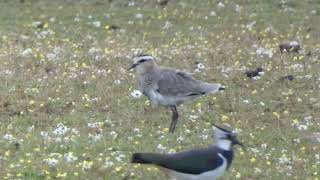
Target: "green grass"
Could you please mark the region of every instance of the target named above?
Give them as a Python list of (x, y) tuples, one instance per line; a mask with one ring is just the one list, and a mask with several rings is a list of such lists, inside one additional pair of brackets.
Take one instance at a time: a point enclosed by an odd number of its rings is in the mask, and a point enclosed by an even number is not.
[[(319, 144), (304, 138), (306, 134), (320, 131), (319, 75), (320, 37), (319, 15), (320, 3), (315, 0), (306, 1), (292, 0), (282, 5), (277, 1), (224, 1), (225, 7), (218, 7), (218, 1), (199, 1), (193, 0), (169, 2), (166, 7), (162, 7), (155, 1), (136, 0), (134, 6), (128, 6), (129, 1), (70, 1), (28, 0), (24, 3), (6, 0), (0, 2), (0, 173), (1, 179), (41, 179), (54, 178), (77, 179), (123, 179), (126, 175), (131, 179), (164, 179), (162, 172), (151, 166), (140, 166), (129, 164), (132, 152), (160, 152), (161, 145), (167, 151), (181, 151), (212, 145), (212, 124), (228, 125), (237, 130), (239, 139), (247, 146), (246, 150), (235, 148), (236, 156), (232, 166), (222, 179), (317, 179), (320, 175)], [(145, 52), (155, 56), (159, 64), (194, 72), (195, 77), (204, 81), (222, 83), (228, 88), (222, 93), (204, 97), (179, 107), (181, 115), (175, 134), (167, 133), (171, 118), (170, 110), (162, 107), (152, 107), (145, 97), (133, 98), (130, 94), (137, 86), (134, 72), (130, 72), (126, 69), (132, 64), (131, 57), (137, 52)], [(278, 45), (292, 40), (300, 41), (305, 53), (280, 55)], [(267, 70), (260, 80), (251, 80), (244, 75), (245, 69), (253, 69), (260, 66)], [(272, 58), (257, 55), (256, 51), (259, 46), (273, 51)], [(68, 129), (64, 135), (54, 135), (58, 123), (63, 123)], [(291, 82), (281, 82), (278, 78), (291, 73), (296, 78)], [(73, 162), (67, 162), (63, 157), (70, 151), (77, 159)], [(206, 68), (200, 72), (195, 72), (195, 62), (202, 62)], [(36, 21), (44, 23), (44, 28), (37, 28), (31, 24)], [(55, 167), (48, 166), (51, 158), (59, 161)], [(301, 132), (296, 126), (307, 125), (308, 129)], [(21, 55), (28, 47), (33, 51), (28, 55)], [(122, 29), (113, 31), (105, 27), (118, 26)], [(42, 38), (37, 37), (38, 33), (51, 33)], [(102, 26), (96, 27), (92, 24), (98, 20)], [(241, 7), (240, 13), (235, 10), (236, 3)], [(87, 123), (97, 123), (96, 127), (89, 127)], [(142, 19), (136, 18), (137, 14), (143, 14)], [(168, 28), (164, 28), (166, 22), (170, 22)], [(255, 21), (251, 29), (247, 26)], [(311, 56), (304, 55), (311, 50)], [(216, 15), (211, 16), (213, 10)]]

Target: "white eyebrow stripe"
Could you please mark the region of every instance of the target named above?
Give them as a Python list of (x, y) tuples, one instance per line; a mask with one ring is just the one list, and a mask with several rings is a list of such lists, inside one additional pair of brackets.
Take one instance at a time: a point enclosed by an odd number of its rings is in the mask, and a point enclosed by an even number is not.
[(137, 62), (143, 59), (149, 60), (153, 60), (153, 57), (151, 56), (142, 56), (140, 57), (136, 57), (135, 60)]

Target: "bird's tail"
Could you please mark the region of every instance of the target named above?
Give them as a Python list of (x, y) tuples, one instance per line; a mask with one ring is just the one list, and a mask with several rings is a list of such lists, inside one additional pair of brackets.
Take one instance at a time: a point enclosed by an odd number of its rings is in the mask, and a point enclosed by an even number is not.
[(215, 93), (221, 91), (225, 89), (225, 87), (220, 84), (215, 84), (203, 83), (202, 86), (203, 90), (204, 88), (206, 92), (209, 93)]
[(162, 161), (160, 160), (163, 159), (163, 155), (162, 154), (148, 153), (134, 153), (132, 156), (131, 163), (135, 163), (148, 164), (158, 164)]

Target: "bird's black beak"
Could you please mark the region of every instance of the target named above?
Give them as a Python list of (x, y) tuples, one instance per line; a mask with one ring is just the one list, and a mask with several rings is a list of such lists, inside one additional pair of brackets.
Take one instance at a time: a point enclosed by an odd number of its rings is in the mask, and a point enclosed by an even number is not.
[(225, 90), (225, 86), (220, 86), (219, 89), (219, 91), (221, 91)]
[(234, 146), (235, 145), (239, 145), (243, 147), (244, 145), (236, 139), (236, 140), (233, 141)]
[(128, 70), (134, 69), (138, 64), (134, 64), (131, 66), (130, 67)]
[(246, 150), (245, 149), (245, 146), (239, 141), (237, 139), (233, 139), (232, 142), (233, 145), (240, 145), (242, 149)]

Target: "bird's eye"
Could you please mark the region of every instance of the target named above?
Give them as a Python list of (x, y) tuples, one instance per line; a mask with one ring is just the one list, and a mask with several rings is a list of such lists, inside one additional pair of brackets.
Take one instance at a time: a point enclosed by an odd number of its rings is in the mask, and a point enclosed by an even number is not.
[(233, 139), (233, 135), (231, 134), (227, 134), (227, 139)]
[(148, 60), (145, 59), (143, 59), (138, 62), (139, 64), (144, 62)]

